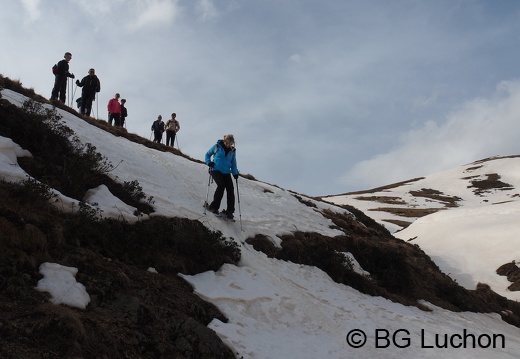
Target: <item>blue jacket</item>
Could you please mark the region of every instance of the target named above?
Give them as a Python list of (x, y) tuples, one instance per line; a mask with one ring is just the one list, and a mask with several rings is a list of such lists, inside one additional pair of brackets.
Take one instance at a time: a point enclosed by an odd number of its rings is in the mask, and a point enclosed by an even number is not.
[(225, 174), (229, 174), (230, 172), (234, 175), (238, 175), (238, 172), (236, 160), (236, 151), (234, 148), (230, 149), (226, 155), (225, 149), (223, 144), (223, 140), (218, 140), (217, 143), (210, 148), (205, 155), (205, 161), (208, 166), (212, 160), (211, 159), (213, 156), (214, 167), (210, 170), (214, 171), (218, 171)]

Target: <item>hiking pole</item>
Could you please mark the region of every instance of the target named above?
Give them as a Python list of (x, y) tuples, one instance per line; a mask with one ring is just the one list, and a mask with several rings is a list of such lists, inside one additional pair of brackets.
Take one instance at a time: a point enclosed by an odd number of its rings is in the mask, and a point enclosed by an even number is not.
[(211, 180), (211, 172), (209, 167), (208, 170), (209, 175), (208, 182), (208, 183), (206, 199), (204, 205), (204, 214), (205, 216), (207, 212), (208, 200), (209, 196), (209, 192)]
[(239, 217), (240, 221), (241, 231), (243, 231), (242, 222), (241, 212), (240, 197), (239, 193), (238, 178), (234, 179), (236, 180), (237, 194), (238, 201), (239, 213)]
[[(77, 84), (76, 87), (74, 87), (73, 94), (71, 99), (70, 100), (70, 107), (73, 107), (74, 101), (75, 93), (77, 89)], [(71, 79), (71, 83), (74, 85), (73, 79)], [(80, 111), (81, 113), (81, 108)]]

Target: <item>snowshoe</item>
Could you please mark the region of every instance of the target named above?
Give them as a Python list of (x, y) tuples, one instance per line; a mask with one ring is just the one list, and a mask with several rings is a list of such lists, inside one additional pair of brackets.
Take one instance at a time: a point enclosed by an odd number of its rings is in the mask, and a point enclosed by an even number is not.
[(235, 220), (233, 214), (234, 213), (229, 213), (225, 210), (223, 210), (220, 214), (219, 216), (223, 219), (227, 220), (228, 221), (235, 222)]
[(217, 215), (219, 215), (219, 213), (217, 209), (215, 209), (211, 208), (209, 204), (206, 201), (204, 204), (205, 209), (206, 209), (213, 213)]

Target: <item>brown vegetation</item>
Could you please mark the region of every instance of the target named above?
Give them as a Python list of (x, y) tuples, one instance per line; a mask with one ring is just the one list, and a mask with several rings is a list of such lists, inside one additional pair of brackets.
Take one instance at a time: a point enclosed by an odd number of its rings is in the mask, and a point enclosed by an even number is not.
[[(442, 273), (434, 262), (417, 246), (397, 239), (390, 235), (387, 230), (354, 208), (346, 206), (349, 212), (339, 213), (324, 210), (324, 214), (333, 220), (338, 229), (344, 230), (345, 236), (328, 237), (315, 233), (298, 232), (291, 235), (282, 236), (282, 248), (277, 248), (269, 238), (258, 236), (247, 241), (257, 250), (261, 250), (269, 256), (279, 259), (318, 267), (324, 271), (336, 282), (346, 284), (366, 294), (382, 296), (393, 301), (429, 310), (418, 301), (423, 300), (440, 307), (455, 311), (495, 312), (500, 313), (505, 321), (520, 326), (520, 304), (509, 300), (494, 293), (488, 286), (481, 284), (474, 290), (467, 290), (460, 286), (448, 276)], [(370, 272), (370, 277), (356, 273), (341, 252), (351, 252), (364, 270)]]

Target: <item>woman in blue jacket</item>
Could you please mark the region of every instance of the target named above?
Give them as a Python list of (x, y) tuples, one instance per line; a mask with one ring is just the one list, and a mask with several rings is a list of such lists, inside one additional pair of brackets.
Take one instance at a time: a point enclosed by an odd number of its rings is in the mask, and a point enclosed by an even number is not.
[(229, 134), (224, 136), (223, 140), (218, 140), (217, 143), (210, 148), (205, 155), (205, 162), (210, 168), (210, 173), (212, 177), (217, 185), (212, 202), (208, 207), (213, 213), (218, 213), (225, 190), (227, 194), (227, 208), (224, 212), (229, 219), (233, 219), (233, 214), (235, 210), (235, 201), (233, 181), (231, 175), (238, 180), (238, 173), (236, 158), (236, 152), (234, 139), (233, 135)]

